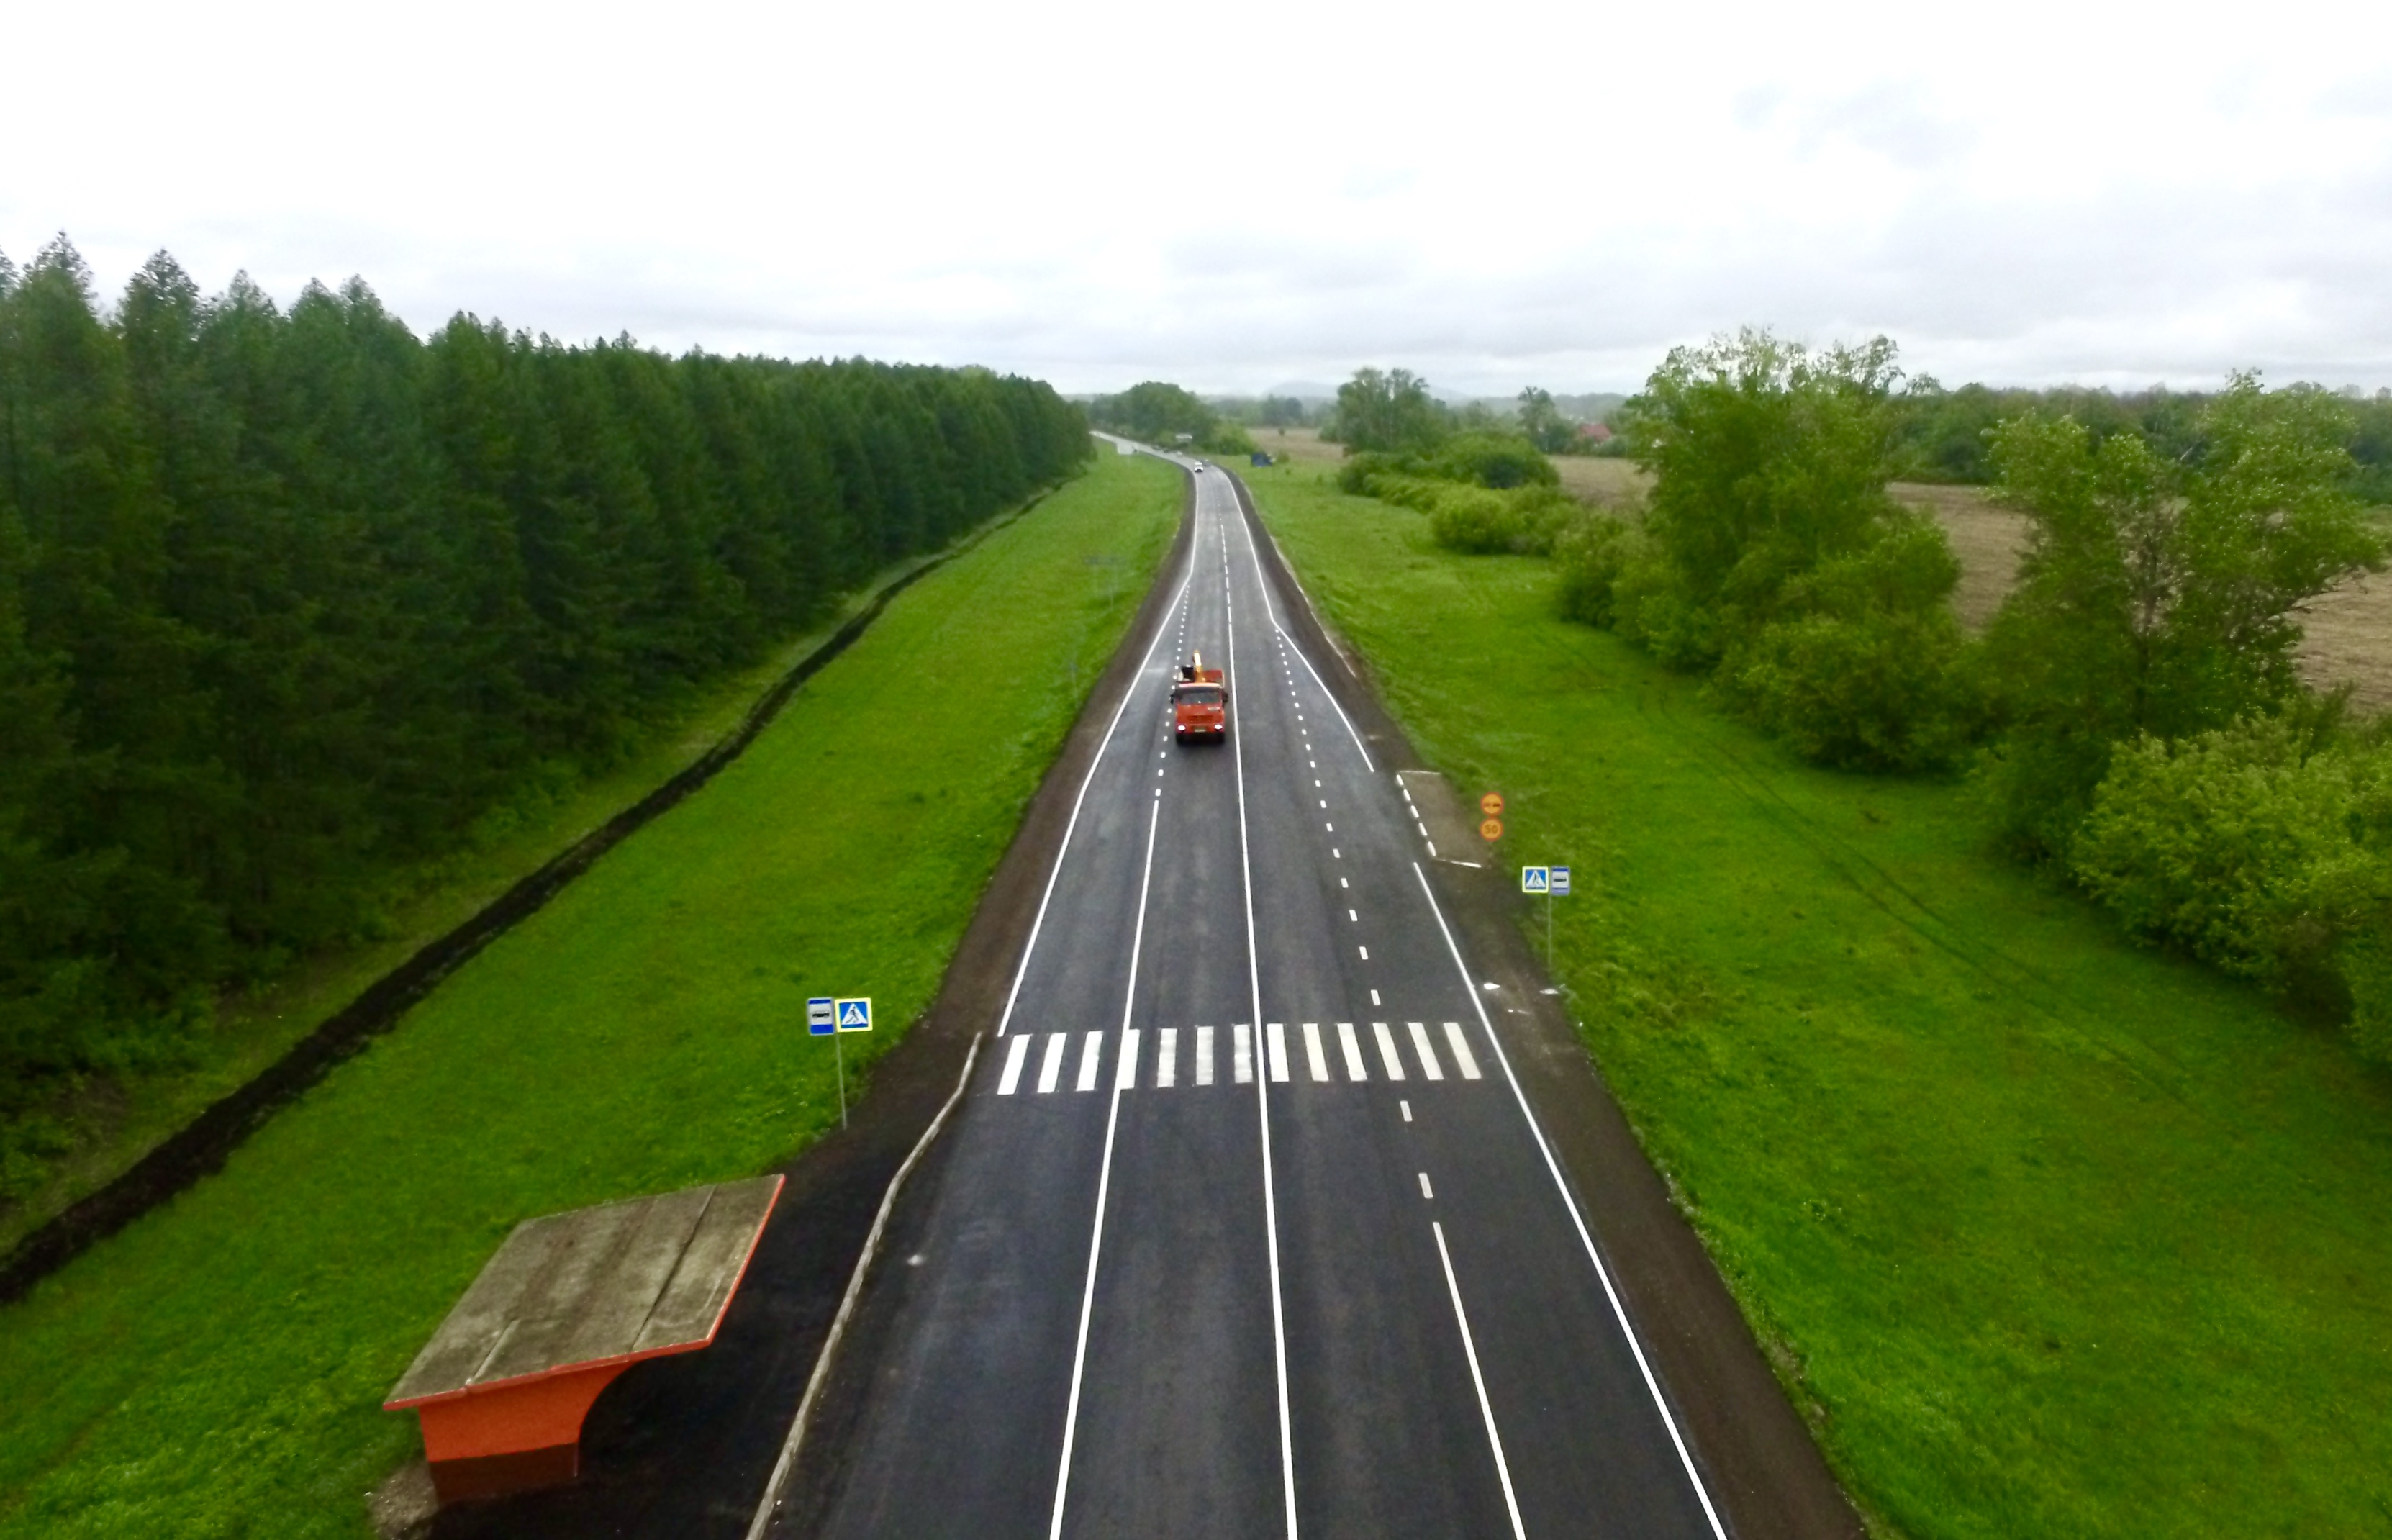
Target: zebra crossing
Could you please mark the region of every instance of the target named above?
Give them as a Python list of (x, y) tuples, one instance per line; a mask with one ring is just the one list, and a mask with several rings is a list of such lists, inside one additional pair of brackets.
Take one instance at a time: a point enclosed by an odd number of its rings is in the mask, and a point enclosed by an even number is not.
[[(1376, 1077), (1391, 1082), (1446, 1080), (1449, 1067), (1462, 1080), (1482, 1079), (1480, 1064), (1460, 1022), (1441, 1022), (1442, 1051), (1427, 1023), (1408, 1020), (1400, 1038), (1390, 1022), (1367, 1023), (1367, 1046), (1362, 1025), (1351, 1022), (1287, 1024), (1269, 1021), (1257, 1034), (1250, 1023), (1228, 1025), (1226, 1084), (1252, 1085), (1258, 1071), (1273, 1082), (1361, 1083)], [(1006, 1046), (996, 1089), (998, 1095), (1057, 1093), (1070, 1067), (1072, 1092), (1098, 1090), (1109, 1048), (1113, 1066), (1111, 1089), (1163, 1090), (1216, 1085), (1216, 1047), (1221, 1040), (1216, 1024), (1198, 1024), (1183, 1029), (1014, 1033)], [(1151, 1058), (1141, 1080), (1141, 1041), (1151, 1037)]]

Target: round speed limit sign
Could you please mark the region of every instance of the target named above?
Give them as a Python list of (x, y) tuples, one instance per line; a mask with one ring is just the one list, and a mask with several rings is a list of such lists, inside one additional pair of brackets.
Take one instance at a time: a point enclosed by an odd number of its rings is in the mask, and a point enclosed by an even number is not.
[(1483, 839), (1492, 842), (1502, 838), (1503, 827), (1500, 819), (1490, 817), (1483, 821), (1479, 828), (1479, 831)]

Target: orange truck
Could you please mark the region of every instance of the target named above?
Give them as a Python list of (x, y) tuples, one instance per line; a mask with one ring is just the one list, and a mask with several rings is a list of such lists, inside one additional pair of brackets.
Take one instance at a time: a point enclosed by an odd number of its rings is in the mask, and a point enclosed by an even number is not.
[(1176, 739), (1181, 743), (1208, 738), (1216, 742), (1227, 738), (1227, 691), (1221, 670), (1204, 668), (1200, 654), (1194, 654), (1192, 662), (1176, 668), (1171, 689), (1172, 712)]

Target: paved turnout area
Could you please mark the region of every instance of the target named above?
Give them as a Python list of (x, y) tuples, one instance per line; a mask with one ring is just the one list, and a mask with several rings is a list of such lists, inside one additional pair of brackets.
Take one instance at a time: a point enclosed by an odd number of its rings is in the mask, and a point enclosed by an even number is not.
[[(1228, 476), (1200, 474), (1190, 566), (1084, 787), (998, 1036), (985, 1046), (904, 1244), (872, 1285), (890, 1323), (860, 1416), (807, 1507), (836, 1540), (869, 1537), (1719, 1535), (1712, 1507), (1507, 1059), (1501, 995), (1476, 978), (1440, 911), (1429, 876), (1439, 855), (1392, 765), (1373, 761), (1329, 686), (1335, 660), (1306, 656), (1280, 627)], [(1220, 747), (1175, 745), (1166, 703), (1169, 667), (1195, 650), (1228, 669), (1233, 729)]]

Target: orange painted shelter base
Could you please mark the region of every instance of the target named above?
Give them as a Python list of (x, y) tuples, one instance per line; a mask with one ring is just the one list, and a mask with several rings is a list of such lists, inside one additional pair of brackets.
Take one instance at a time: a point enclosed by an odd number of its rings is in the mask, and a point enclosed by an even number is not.
[(602, 1391), (635, 1362), (700, 1350), (713, 1342), (781, 1190), (782, 1178), (767, 1177), (610, 1204), (527, 1220), (510, 1234), (391, 1393), (385, 1409), (417, 1411), (437, 1499), (444, 1503), (568, 1481), (578, 1474), (578, 1442), (585, 1416)]

